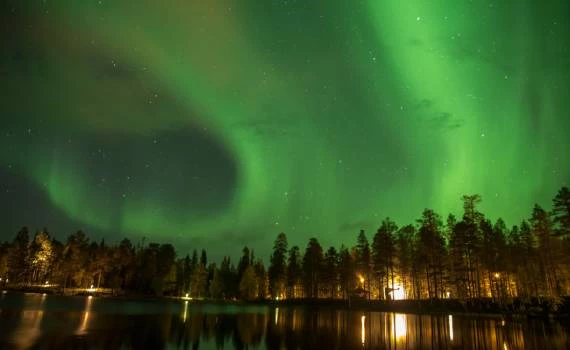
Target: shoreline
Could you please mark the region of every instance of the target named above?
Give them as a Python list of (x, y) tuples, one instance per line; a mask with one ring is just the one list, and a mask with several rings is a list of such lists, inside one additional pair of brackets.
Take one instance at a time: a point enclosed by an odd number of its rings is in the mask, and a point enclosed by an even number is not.
[(391, 301), (383, 300), (351, 299), (319, 299), (303, 298), (279, 300), (263, 299), (251, 301), (237, 300), (189, 298), (174, 296), (160, 296), (129, 294), (118, 294), (84, 291), (80, 293), (65, 293), (60, 289), (37, 287), (6, 287), (2, 289), (2, 293), (9, 292), (23, 293), (46, 294), (61, 296), (93, 296), (113, 300), (148, 302), (159, 301), (176, 302), (185, 301), (197, 305), (224, 305), (247, 306), (290, 307), (321, 308), (370, 312), (386, 312), (425, 315), (445, 315), (449, 314), (476, 317), (543, 318), (570, 318), (570, 297), (562, 297), (557, 301), (546, 298), (533, 298), (524, 302), (519, 298), (501, 302), (488, 298), (462, 300), (458, 299), (447, 299), (395, 300)]

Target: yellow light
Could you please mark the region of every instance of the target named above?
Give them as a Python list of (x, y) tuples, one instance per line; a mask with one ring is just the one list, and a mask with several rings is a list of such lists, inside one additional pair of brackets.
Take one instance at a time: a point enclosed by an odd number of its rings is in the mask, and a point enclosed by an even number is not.
[(361, 341), (364, 346), (365, 343), (365, 317), (363, 314), (361, 317)]
[(407, 322), (406, 315), (404, 314), (395, 314), (394, 317), (394, 322), (392, 325), (392, 335), (394, 339), (398, 340), (401, 338), (405, 337), (407, 332)]
[(499, 278), (500, 276), (500, 274), (499, 273), (495, 273), (494, 276), (495, 278)]
[(87, 300), (83, 314), (82, 321), (80, 326), (76, 332), (76, 334), (85, 334), (87, 329), (89, 320), (91, 304), (92, 304), (92, 296), (88, 296)]
[(395, 284), (394, 286), (394, 290), (390, 292), (393, 300), (404, 300), (405, 298), (405, 291), (403, 286), (399, 284)]
[(183, 322), (186, 322), (187, 316), (188, 301), (185, 301), (184, 309), (183, 314)]
[(449, 330), (449, 335), (450, 341), (453, 341), (454, 337), (453, 328), (453, 316), (451, 315), (448, 316)]
[(359, 276), (360, 283), (363, 284), (364, 284), (365, 279), (364, 278), (363, 276)]
[(274, 320), (276, 326), (277, 325), (279, 316), (279, 308), (276, 308), (275, 311), (275, 316)]

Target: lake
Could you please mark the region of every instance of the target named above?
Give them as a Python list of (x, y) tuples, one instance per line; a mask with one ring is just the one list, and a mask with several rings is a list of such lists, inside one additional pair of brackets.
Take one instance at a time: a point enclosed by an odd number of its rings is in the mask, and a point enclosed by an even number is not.
[(8, 292), (0, 292), (0, 349), (66, 349), (70, 348), (91, 349), (327, 349), (501, 349), (570, 349), (570, 326), (554, 321), (530, 320), (505, 320), (498, 317), (472, 317), (457, 315), (419, 315), (301, 307), (244, 306), (195, 304), (182, 301), (134, 301), (105, 298), (74, 297)]

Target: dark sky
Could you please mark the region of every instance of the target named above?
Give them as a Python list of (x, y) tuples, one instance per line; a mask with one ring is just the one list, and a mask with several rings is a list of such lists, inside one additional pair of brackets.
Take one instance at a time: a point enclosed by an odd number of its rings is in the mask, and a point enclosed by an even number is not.
[(501, 216), (511, 225), (528, 216), (535, 201), (548, 208), (557, 188), (570, 182), (569, 100), (570, 82), (570, 3), (566, 1), (349, 1), (48, 1), (27, 2), (10, 0), (0, 5), (0, 184), (1, 240), (10, 240), (23, 224), (34, 230), (45, 226), (60, 240), (81, 227), (94, 237), (115, 241), (124, 236), (174, 243), (181, 254), (192, 248), (207, 248), (213, 256), (238, 252), (245, 243), (266, 256), (277, 233), (286, 231), (291, 243), (304, 247), (309, 236), (317, 236), (324, 245), (352, 244), (359, 229), (375, 230), (383, 217), (390, 216), (402, 224), (411, 223), (427, 206), (444, 215), (461, 212), (460, 195), (478, 193), (484, 198), (481, 208), (492, 220)]

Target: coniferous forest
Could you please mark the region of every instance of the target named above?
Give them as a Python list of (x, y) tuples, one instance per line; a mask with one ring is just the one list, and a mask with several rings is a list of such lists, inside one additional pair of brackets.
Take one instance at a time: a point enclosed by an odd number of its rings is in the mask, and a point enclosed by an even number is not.
[(551, 209), (536, 205), (530, 209), (529, 219), (509, 228), (501, 218), (493, 222), (477, 209), (482, 199), (479, 195), (463, 195), (463, 216), (458, 218), (453, 215), (444, 217), (427, 208), (415, 222), (401, 226), (389, 218), (383, 220), (376, 231), (355, 233), (355, 246), (322, 247), (317, 237), (310, 238), (306, 247), (290, 246), (285, 233), (279, 233), (275, 240), (271, 256), (265, 261), (246, 246), (237, 262), (227, 257), (218, 262), (209, 261), (206, 250), (194, 250), (191, 255), (178, 256), (172, 244), (143, 243), (134, 244), (128, 238), (112, 245), (91, 240), (86, 233), (79, 231), (72, 234), (63, 242), (57, 241), (46, 228), (33, 234), (24, 226), (12, 241), (0, 245), (0, 287), (51, 289), (55, 291), (76, 290), (107, 290), (116, 295), (188, 296), (196, 299), (241, 300), (310, 298), (345, 299), (353, 297), (376, 299), (466, 299), (485, 298), (502, 299), (543, 297), (556, 298), (570, 293), (570, 190), (563, 186), (555, 195)]

